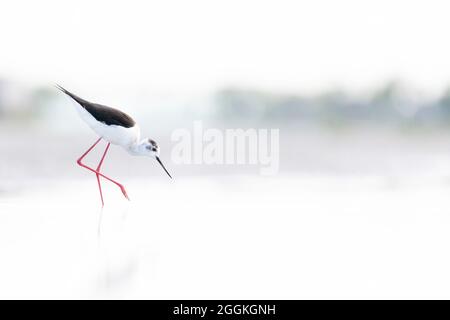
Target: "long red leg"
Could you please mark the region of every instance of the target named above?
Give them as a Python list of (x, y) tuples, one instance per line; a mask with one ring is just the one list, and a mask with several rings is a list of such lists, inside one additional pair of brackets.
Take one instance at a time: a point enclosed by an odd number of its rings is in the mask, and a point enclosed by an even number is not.
[(97, 175), (102, 177), (117, 185), (121, 190), (124, 196), (129, 200), (130, 200), (123, 185), (106, 176), (94, 169), (89, 167), (83, 163), (82, 162), (83, 158), (96, 146), (101, 139), (100, 137), (81, 157), (77, 160), (77, 164), (82, 167), (93, 172)]
[(100, 142), (102, 138), (100, 138), (84, 153), (77, 161), (77, 163), (83, 159), (96, 145)]
[[(96, 171), (100, 172), (100, 170), (106, 155), (110, 146), (110, 143), (108, 143), (105, 150), (103, 155), (97, 167)], [(100, 177), (98, 173), (96, 173), (96, 176), (98, 184), (100, 194), (102, 205), (103, 208), (104, 204), (104, 203), (102, 191), (100, 179)]]

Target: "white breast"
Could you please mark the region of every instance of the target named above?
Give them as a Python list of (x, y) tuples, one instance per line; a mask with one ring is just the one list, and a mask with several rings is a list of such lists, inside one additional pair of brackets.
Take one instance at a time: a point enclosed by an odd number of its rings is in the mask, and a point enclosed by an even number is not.
[(127, 128), (115, 125), (107, 125), (104, 123), (98, 121), (88, 112), (82, 107), (76, 103), (76, 108), (81, 118), (100, 136), (105, 140), (113, 144), (121, 146), (125, 148), (138, 142), (140, 138), (140, 128), (136, 123), (133, 127)]

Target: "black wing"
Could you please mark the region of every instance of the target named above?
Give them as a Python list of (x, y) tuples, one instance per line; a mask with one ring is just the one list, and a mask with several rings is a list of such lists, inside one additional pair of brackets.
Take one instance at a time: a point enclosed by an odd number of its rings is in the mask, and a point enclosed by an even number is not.
[(94, 103), (89, 102), (79, 97), (60, 86), (56, 85), (57, 88), (72, 98), (94, 117), (97, 121), (105, 123), (107, 125), (114, 125), (121, 126), (127, 128), (133, 127), (136, 123), (130, 116), (123, 112), (119, 110), (106, 106)]

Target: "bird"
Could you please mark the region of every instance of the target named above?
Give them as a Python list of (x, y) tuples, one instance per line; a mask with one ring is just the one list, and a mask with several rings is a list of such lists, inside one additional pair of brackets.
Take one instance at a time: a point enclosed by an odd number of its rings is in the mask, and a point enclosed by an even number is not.
[[(101, 167), (111, 144), (120, 146), (133, 156), (146, 156), (155, 159), (161, 166), (172, 180), (172, 177), (160, 159), (160, 150), (159, 146), (153, 139), (140, 137), (140, 128), (134, 119), (127, 114), (117, 109), (99, 104), (90, 102), (70, 92), (58, 84), (54, 86), (75, 101), (76, 108), (80, 117), (99, 137), (93, 145), (77, 159), (76, 163), (83, 168), (95, 173), (97, 180), (102, 206), (104, 206), (104, 202), (100, 179), (101, 177), (117, 185), (126, 199), (130, 200), (125, 188), (122, 184), (101, 173)], [(104, 152), (96, 169), (90, 167), (83, 163), (83, 159), (93, 150), (102, 139), (107, 142)]]

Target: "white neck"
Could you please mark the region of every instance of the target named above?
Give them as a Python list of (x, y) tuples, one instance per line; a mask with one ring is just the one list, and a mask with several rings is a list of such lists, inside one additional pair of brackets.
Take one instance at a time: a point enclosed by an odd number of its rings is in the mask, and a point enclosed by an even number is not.
[(130, 154), (135, 155), (145, 155), (146, 151), (145, 146), (145, 139), (143, 140), (135, 143), (128, 146), (127, 150)]

